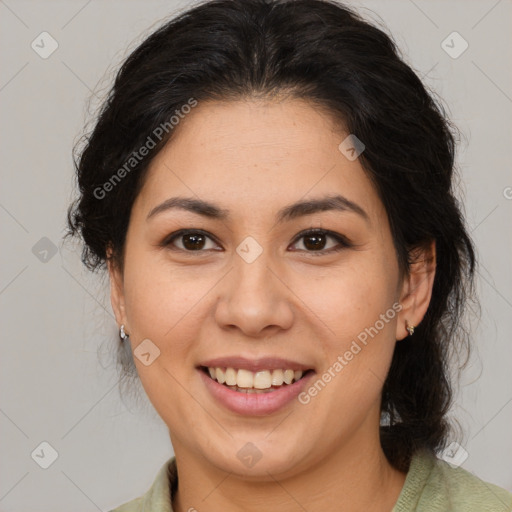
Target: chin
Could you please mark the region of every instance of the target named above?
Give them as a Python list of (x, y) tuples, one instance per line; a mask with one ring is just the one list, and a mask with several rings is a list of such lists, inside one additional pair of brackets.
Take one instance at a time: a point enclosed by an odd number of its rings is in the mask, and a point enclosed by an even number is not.
[[(293, 438), (286, 432), (286, 442), (276, 436), (274, 439), (265, 439), (269, 430), (259, 436), (245, 436), (233, 439), (224, 446), (216, 444), (216, 450), (205, 455), (211, 464), (228, 473), (232, 473), (249, 480), (254, 479), (267, 481), (277, 477), (290, 476), (297, 471), (300, 462), (304, 457), (304, 442), (297, 440), (293, 442)], [(301, 447), (302, 451), (298, 451), (297, 447)]]

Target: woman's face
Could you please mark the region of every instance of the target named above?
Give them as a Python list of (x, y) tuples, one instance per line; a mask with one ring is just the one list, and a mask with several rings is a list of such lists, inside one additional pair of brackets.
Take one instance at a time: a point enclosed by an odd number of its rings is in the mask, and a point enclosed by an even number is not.
[[(175, 137), (152, 162), (145, 184), (134, 204), (127, 233), (124, 274), (111, 273), (114, 285), (112, 299), (118, 323), (124, 323), (136, 356), (135, 361), (145, 392), (169, 429), (176, 454), (185, 453), (235, 474), (267, 475), (288, 474), (304, 469), (341, 450), (356, 450), (378, 443), (380, 395), (397, 339), (406, 337), (404, 311), (399, 312), (403, 290), (386, 212), (357, 158), (347, 158), (338, 147), (348, 134), (337, 130), (329, 117), (302, 100), (287, 100), (281, 103), (252, 100), (228, 103), (201, 102), (182, 120)], [(264, 388), (290, 377), (290, 370), (305, 370), (303, 379), (262, 392), (240, 392), (212, 380), (203, 366), (220, 367), (219, 378), (237, 379), (239, 387)], [(154, 209), (174, 197), (212, 205), (201, 212), (181, 207)], [(328, 209), (306, 204), (333, 198)], [(326, 230), (330, 233), (301, 234), (311, 229)], [(178, 230), (191, 231), (173, 238)]]

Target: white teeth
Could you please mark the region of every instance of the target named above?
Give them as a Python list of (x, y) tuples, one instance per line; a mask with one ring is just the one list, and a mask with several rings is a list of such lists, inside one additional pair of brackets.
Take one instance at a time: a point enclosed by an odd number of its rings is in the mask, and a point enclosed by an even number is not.
[(231, 386), (235, 386), (237, 383), (237, 372), (232, 368), (227, 368), (225, 374), (225, 381), (226, 385)]
[(216, 380), (221, 384), (223, 384), (225, 381), (225, 376), (224, 372), (221, 368), (217, 368), (215, 369), (216, 375)]
[(264, 370), (256, 372), (252, 372), (246, 369), (222, 368), (217, 367), (213, 368), (209, 367), (208, 370), (210, 377), (218, 382), (238, 391), (251, 393), (263, 390), (272, 391), (272, 387), (278, 387), (283, 385), (283, 383), (288, 385), (299, 380), (303, 375), (303, 371), (287, 369)]
[(283, 374), (283, 370), (277, 369), (272, 372), (272, 378), (271, 382), (273, 386), (280, 386), (283, 384), (284, 380)]
[(253, 386), (253, 373), (249, 371), (244, 369), (240, 369), (239, 371), (238, 369), (237, 379), (236, 383), (238, 387), (247, 388), (252, 388)]
[(292, 370), (285, 370), (284, 373), (284, 382), (287, 384), (291, 384), (293, 380), (294, 376), (294, 371)]
[(271, 376), (270, 371), (266, 370), (267, 371), (262, 371), (258, 372), (254, 375), (254, 379), (253, 386), (256, 389), (266, 389), (271, 387)]

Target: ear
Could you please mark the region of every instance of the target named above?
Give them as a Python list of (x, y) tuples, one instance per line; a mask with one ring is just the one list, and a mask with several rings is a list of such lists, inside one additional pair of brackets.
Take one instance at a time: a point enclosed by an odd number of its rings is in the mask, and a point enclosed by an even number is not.
[(114, 262), (112, 258), (112, 250), (110, 246), (107, 250), (107, 264), (110, 281), (110, 294), (113, 311), (118, 325), (124, 324), (128, 334), (130, 332), (126, 316), (124, 296), (123, 274), (116, 264)]
[(406, 329), (406, 325), (418, 326), (426, 313), (431, 299), (436, 267), (436, 246), (435, 240), (423, 246), (415, 248), (409, 253), (410, 261), (410, 272), (404, 277), (401, 288), (400, 302), (403, 308), (398, 315), (398, 320), (396, 329), (396, 339), (400, 340), (410, 335)]

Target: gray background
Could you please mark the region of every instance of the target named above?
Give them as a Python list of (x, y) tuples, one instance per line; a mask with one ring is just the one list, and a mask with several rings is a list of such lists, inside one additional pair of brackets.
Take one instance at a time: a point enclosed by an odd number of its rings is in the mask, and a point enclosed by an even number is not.
[[(0, 86), (2, 178), (0, 218), (2, 236), (0, 298), (2, 329), (0, 396), (0, 511), (108, 510), (145, 492), (172, 451), (166, 426), (148, 404), (135, 408), (120, 400), (111, 350), (117, 331), (110, 304), (107, 280), (91, 274), (81, 267), (79, 247), (62, 243), (67, 205), (73, 196), (72, 145), (83, 132), (88, 98), (92, 96), (91, 110), (106, 91), (117, 65), (140, 40), (165, 17), (187, 7), (191, 2), (159, 1), (26, 1), (0, 0), (1, 69)], [(511, 1), (394, 1), (353, 2), (363, 14), (387, 26), (412, 66), (449, 106), (449, 114), (467, 138), (459, 148), (458, 161), (462, 174), (461, 195), (465, 204), (468, 222), (479, 252), (478, 290), (481, 296), (482, 318), (473, 330), (477, 343), (468, 370), (463, 374), (454, 414), (466, 431), (461, 447), (469, 454), (462, 467), (493, 483), (512, 490), (512, 394), (510, 333), (512, 329), (512, 231), (510, 227), (512, 204), (512, 176), (510, 171), (512, 87)], [(447, 54), (440, 43), (455, 30), (470, 44), (467, 50), (456, 59)], [(48, 469), (42, 469), (30, 454), (45, 440), (58, 452), (58, 457)], [(60, 46), (45, 60), (30, 47), (43, 31), (48, 31)], [(450, 45), (460, 49), (460, 40)]]

